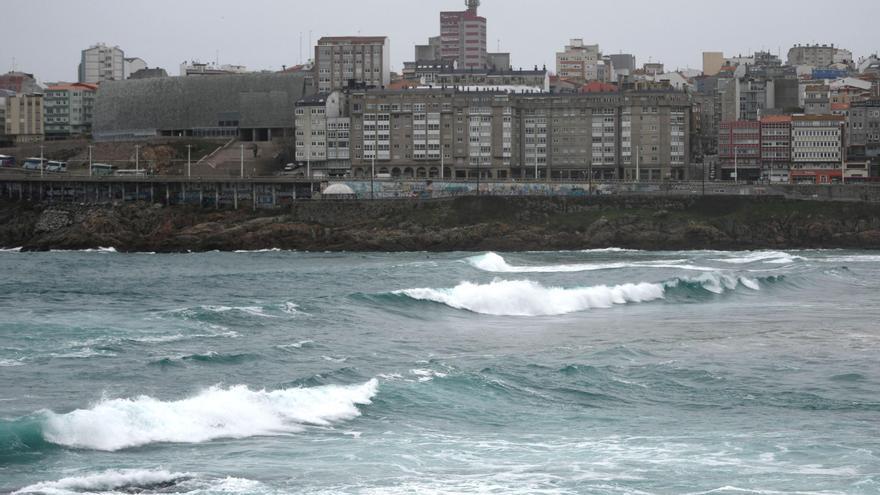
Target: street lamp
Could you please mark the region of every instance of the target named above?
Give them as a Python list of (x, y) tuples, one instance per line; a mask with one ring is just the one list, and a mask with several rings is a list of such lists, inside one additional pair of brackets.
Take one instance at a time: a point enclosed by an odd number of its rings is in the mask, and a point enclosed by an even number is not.
[(139, 176), (139, 150), (140, 146), (136, 144), (135, 149), (136, 147), (136, 155), (135, 166), (136, 164), (135, 173), (136, 171), (135, 176)]
[(188, 154), (187, 163), (187, 178), (191, 177), (191, 149), (192, 145), (187, 145)]
[(89, 144), (88, 148), (89, 154), (89, 176), (91, 177), (93, 173), (93, 146)]
[(40, 147), (40, 174), (42, 178), (44, 175), (44, 147), (42, 144)]

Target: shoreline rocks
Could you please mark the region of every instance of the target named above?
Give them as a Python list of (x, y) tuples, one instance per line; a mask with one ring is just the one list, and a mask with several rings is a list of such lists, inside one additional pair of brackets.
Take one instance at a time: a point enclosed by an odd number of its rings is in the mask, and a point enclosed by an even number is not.
[(0, 202), (0, 247), (30, 250), (115, 248), (119, 251), (182, 252), (282, 249), (309, 251), (488, 251), (572, 250), (614, 247), (653, 250), (716, 249), (723, 250), (825, 248), (880, 249), (880, 207), (867, 203), (796, 201), (770, 197), (665, 197), (537, 198), (463, 197), (454, 199), (419, 202), (388, 201), (303, 202), (286, 209), (257, 211), (204, 209), (187, 206), (163, 207), (149, 204), (77, 205)]

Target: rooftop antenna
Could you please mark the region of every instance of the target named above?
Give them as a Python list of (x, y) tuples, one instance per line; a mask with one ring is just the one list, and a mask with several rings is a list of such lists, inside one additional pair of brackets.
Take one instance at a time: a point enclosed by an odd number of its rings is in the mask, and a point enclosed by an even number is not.
[(479, 1), (481, 0), (465, 0), (465, 3), (469, 11), (475, 14), (476, 14), (481, 2)]
[(299, 64), (302, 65), (303, 63), (303, 34), (304, 33), (300, 32), (299, 37)]

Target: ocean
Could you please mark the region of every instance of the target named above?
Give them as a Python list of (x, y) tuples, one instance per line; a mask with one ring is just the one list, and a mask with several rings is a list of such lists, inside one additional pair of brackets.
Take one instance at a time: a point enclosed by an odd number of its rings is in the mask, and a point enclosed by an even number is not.
[(263, 252), (182, 254), (123, 254), (107, 249), (85, 252), (0, 252), (0, 494), (448, 494), (880, 494), (880, 254), (860, 251), (650, 252), (613, 249), (581, 252), (398, 254)]

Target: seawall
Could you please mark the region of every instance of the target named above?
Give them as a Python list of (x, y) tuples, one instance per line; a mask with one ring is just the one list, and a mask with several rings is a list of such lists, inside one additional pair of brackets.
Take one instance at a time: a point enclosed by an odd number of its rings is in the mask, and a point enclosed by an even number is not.
[(422, 251), (487, 250), (510, 251), (579, 249), (617, 247), (639, 249), (763, 249), (828, 248), (880, 249), (880, 209), (875, 204), (856, 202), (797, 201), (776, 197), (711, 196), (706, 197), (613, 196), (588, 198), (519, 197), (462, 197), (448, 200), (300, 202), (278, 210), (217, 210), (188, 206), (163, 206), (140, 202), (93, 205), (0, 202), (0, 247), (33, 250), (114, 247), (120, 251), (184, 252), (189, 251), (279, 249), (318, 251)]

